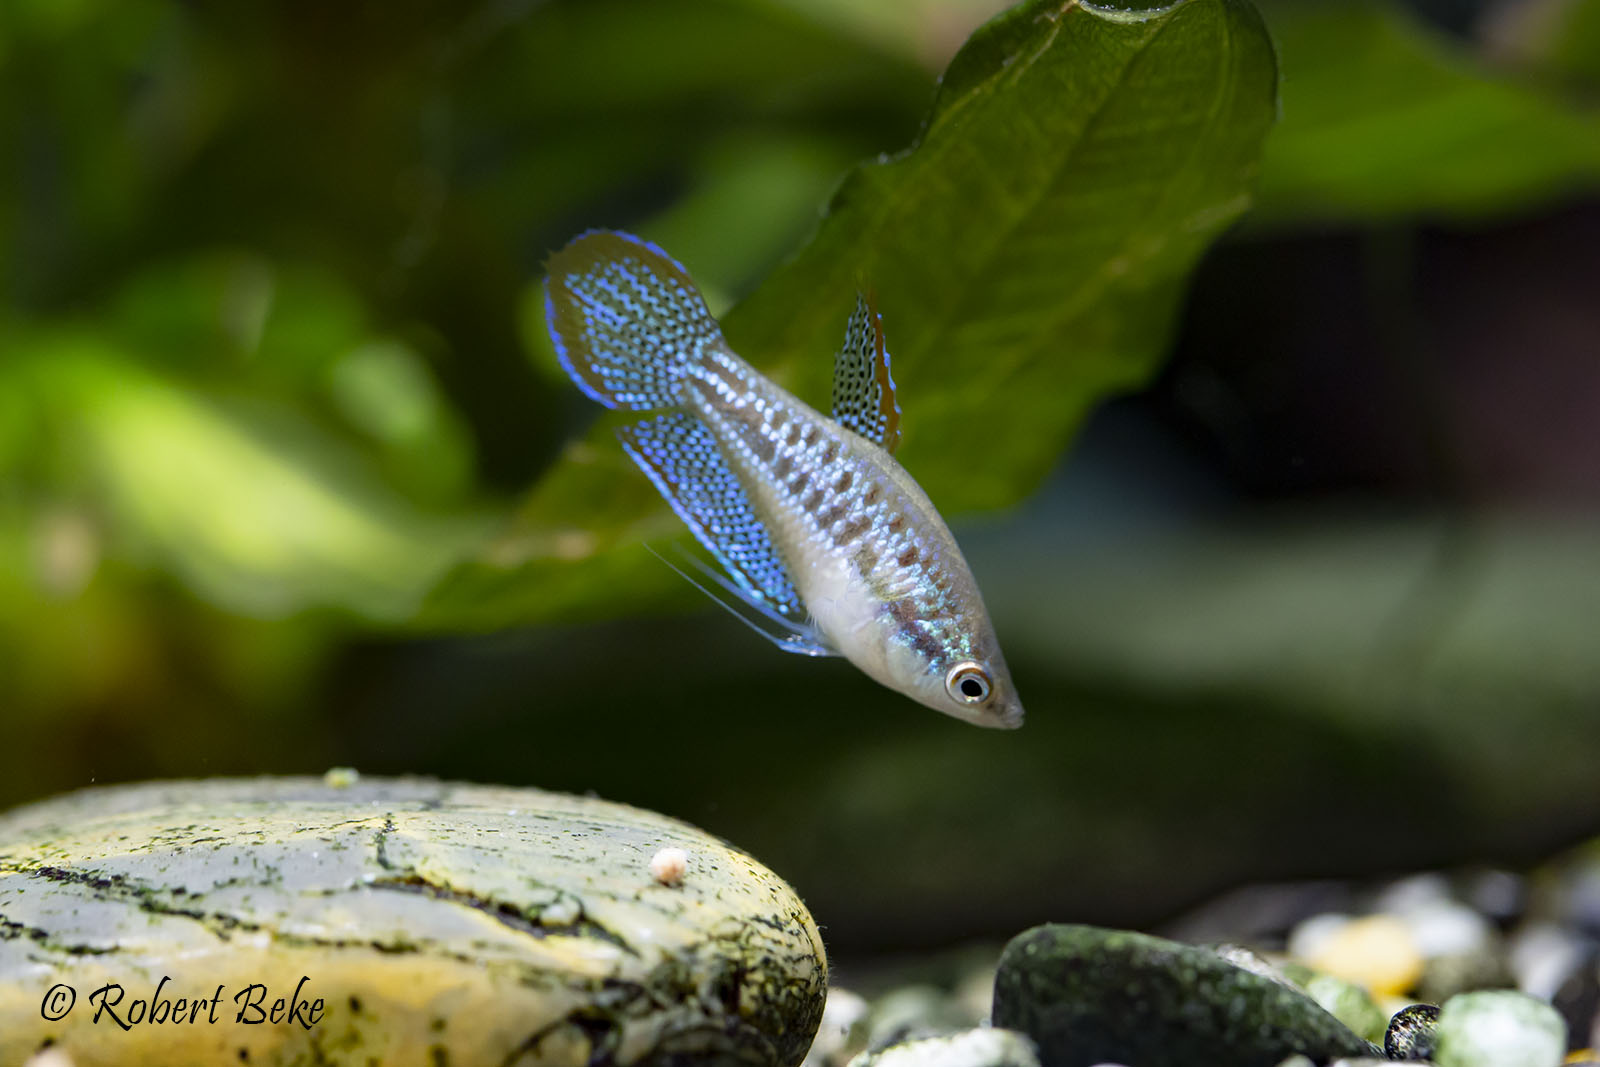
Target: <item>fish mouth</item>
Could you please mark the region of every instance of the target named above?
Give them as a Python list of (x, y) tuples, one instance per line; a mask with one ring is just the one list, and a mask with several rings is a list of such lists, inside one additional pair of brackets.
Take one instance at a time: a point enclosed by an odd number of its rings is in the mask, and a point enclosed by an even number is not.
[(1024, 724), (1025, 714), (1024, 710), (1020, 704), (1011, 704), (1004, 707), (994, 709), (983, 716), (979, 724), (992, 729), (1013, 730), (1021, 728)]

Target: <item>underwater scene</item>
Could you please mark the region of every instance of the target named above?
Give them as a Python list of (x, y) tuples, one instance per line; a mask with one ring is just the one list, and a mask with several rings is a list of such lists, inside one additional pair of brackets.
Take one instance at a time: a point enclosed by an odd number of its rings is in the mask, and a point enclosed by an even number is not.
[(1311, 1067), (1417, 1061), (1448, 1067), (1600, 1067), (1600, 3), (1588, 0), (251, 0), (8, 0), (0, 5), (0, 1011), (0, 1067)]

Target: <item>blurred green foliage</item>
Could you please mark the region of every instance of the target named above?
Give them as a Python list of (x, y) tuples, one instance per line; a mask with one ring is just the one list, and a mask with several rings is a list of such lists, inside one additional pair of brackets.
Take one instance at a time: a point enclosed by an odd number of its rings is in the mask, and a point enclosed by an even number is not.
[[(906, 420), (900, 456), (940, 505), (958, 511), (1011, 504), (1038, 483), (1094, 400), (1146, 378), (1161, 354), (1186, 273), (1212, 237), (1244, 210), (1274, 103), (1275, 73), (1270, 45), (1253, 9), (1233, 0), (1191, 0), (1168, 10), (1137, 15), (1026, 4), (982, 28), (954, 58), (915, 148), (896, 158), (864, 165), (848, 174), (811, 241), (728, 314), (724, 326), (732, 346), (798, 393), (822, 403), (844, 320), (859, 286), (872, 287), (884, 312)], [(463, 568), (430, 602), (429, 618), (499, 624), (542, 618), (566, 605), (549, 588), (593, 555), (661, 525), (664, 508), (647, 483), (624, 472), (607, 422), (552, 469), (483, 566)], [(635, 550), (632, 575), (601, 559), (586, 590), (626, 611), (649, 586), (671, 587), (671, 575)], [(582, 530), (563, 541), (551, 523)]]
[[(1592, 191), (1600, 182), (1600, 107), (1584, 106), (1545, 77), (1500, 69), (1384, 0), (1297, 1), (1265, 0), (1263, 8), (1274, 30), (1286, 76), (1282, 88), (1283, 121), (1270, 140), (1262, 170), (1260, 214), (1265, 220), (1294, 222), (1405, 217), (1480, 216)], [(1594, 40), (1580, 50), (1564, 32), (1549, 41), (1549, 70), (1559, 69), (1575, 53), (1600, 54)]]
[[(997, 0), (587, 0), (320, 4), (311, 0), (16, 0), (0, 5), (0, 456), (0, 706), (12, 731), (5, 800), (91, 774), (108, 751), (147, 774), (314, 764), (333, 751), (316, 697), (348, 657), (408, 626), (434, 631), (670, 611), (695, 597), (636, 545), (679, 529), (551, 358), (537, 298), (542, 258), (588, 225), (627, 228), (662, 242), (701, 281), (737, 348), (816, 403), (857, 281), (879, 290), (905, 406), (905, 462), (951, 513), (1013, 506), (1037, 484), (1096, 400), (1143, 382), (1160, 366), (1190, 270), (1210, 242), (1258, 197), (1240, 240), (1290, 228), (1532, 213), (1600, 187), (1595, 3), (1540, 3), (1540, 19), (1505, 20), (1486, 42), (1443, 35), (1394, 1), (1262, 3), (1198, 0), (1135, 14), (1136, 4), (1026, 4), (979, 29)], [(1272, 44), (1283, 79), (1275, 123)]]

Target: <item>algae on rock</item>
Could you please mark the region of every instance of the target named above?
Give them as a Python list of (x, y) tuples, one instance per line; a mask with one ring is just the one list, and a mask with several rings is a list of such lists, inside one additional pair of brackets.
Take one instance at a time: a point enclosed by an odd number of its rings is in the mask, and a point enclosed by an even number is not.
[[(158, 783), (87, 790), (0, 816), (0, 1063), (20, 1063), (46, 1044), (66, 1050), (77, 1067), (210, 1064), (366, 1063), (576, 1067), (716, 1063), (786, 1067), (800, 1062), (818, 1025), (826, 986), (826, 963), (817, 928), (793, 890), (755, 860), (685, 823), (623, 805), (529, 789), (496, 788), (413, 779), (371, 779), (331, 786), (319, 779), (258, 779)], [(92, 1021), (91, 993), (108, 984), (123, 988), (119, 1011), (185, 999), (184, 1022), (120, 1026)], [(663, 887), (650, 876), (649, 860), (662, 847), (682, 848), (690, 859), (682, 884)], [(259, 998), (261, 1011), (298, 991), (300, 1015), (277, 1025), (252, 1025), (241, 1006)], [(58, 984), (75, 990), (74, 1008), (55, 1022), (41, 1001)]]

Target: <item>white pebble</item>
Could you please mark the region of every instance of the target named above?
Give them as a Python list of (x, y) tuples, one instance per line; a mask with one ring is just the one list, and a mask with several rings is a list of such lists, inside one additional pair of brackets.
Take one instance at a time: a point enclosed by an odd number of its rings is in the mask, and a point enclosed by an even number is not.
[(1468, 907), (1451, 902), (1442, 902), (1402, 912), (1399, 916), (1409, 928), (1418, 949), (1425, 959), (1479, 952), (1488, 948), (1493, 935), (1487, 920)]
[(23, 1067), (74, 1067), (73, 1061), (63, 1049), (54, 1047), (41, 1051), (28, 1060)]
[(650, 861), (650, 872), (655, 881), (666, 886), (675, 886), (681, 883), (687, 870), (689, 856), (685, 850), (675, 847), (668, 847), (658, 850)]
[(1290, 933), (1286, 948), (1287, 954), (1292, 958), (1303, 961), (1316, 957), (1335, 935), (1352, 921), (1350, 916), (1336, 913), (1322, 913), (1303, 920)]
[(1033, 1042), (1023, 1034), (999, 1028), (977, 1028), (950, 1034), (906, 1041), (872, 1052), (863, 1052), (851, 1061), (850, 1067), (1040, 1067)]
[(827, 991), (820, 1028), (830, 1029), (842, 1035), (849, 1032), (865, 1019), (869, 1010), (869, 1004), (863, 997), (846, 989), (834, 987)]
[(1579, 939), (1559, 926), (1549, 923), (1537, 922), (1524, 925), (1512, 941), (1508, 954), (1510, 967), (1520, 989), (1527, 994), (1544, 999), (1552, 999), (1567, 978), (1581, 966), (1586, 948)]
[(840, 987), (828, 989), (820, 1025), (801, 1067), (842, 1067), (860, 1051), (865, 1039), (863, 1024), (869, 1011), (869, 1004), (861, 996)]
[(1454, 902), (1448, 880), (1436, 873), (1426, 873), (1407, 877), (1392, 883), (1379, 893), (1373, 905), (1374, 912), (1403, 913)]
[(1434, 1061), (1442, 1067), (1559, 1067), (1566, 1053), (1567, 1041), (1566, 1025), (1554, 1008), (1544, 1002), (1513, 991), (1492, 990), (1466, 993), (1451, 998), (1442, 1006), (1436, 1028)]

